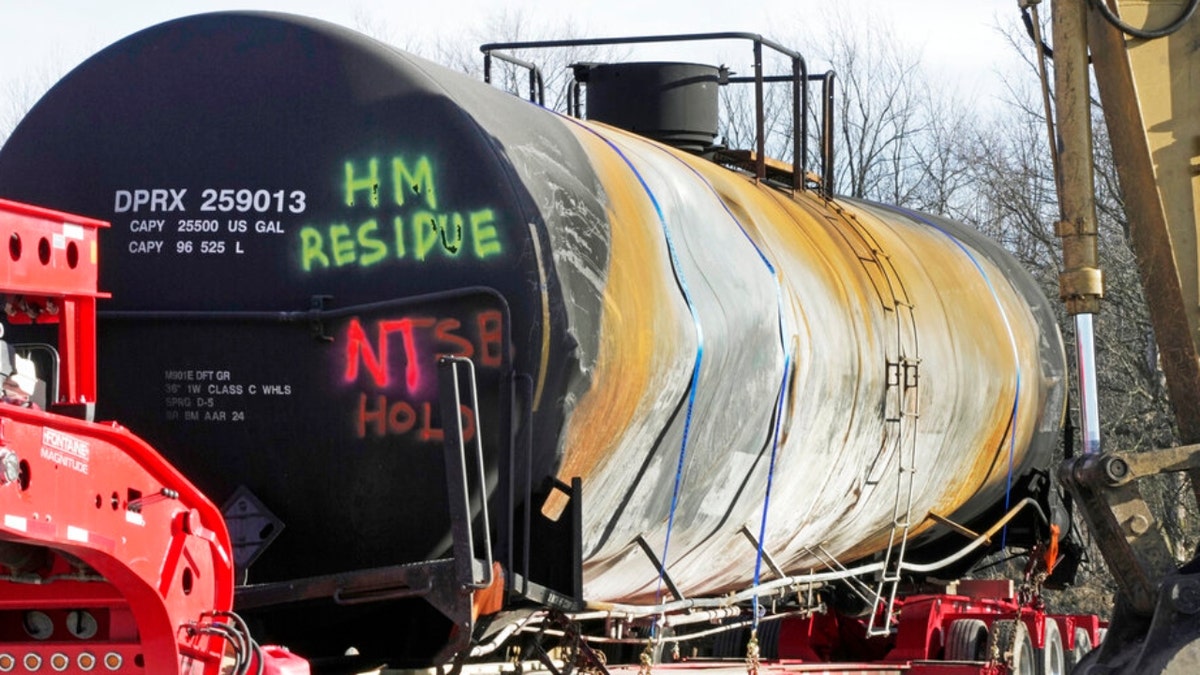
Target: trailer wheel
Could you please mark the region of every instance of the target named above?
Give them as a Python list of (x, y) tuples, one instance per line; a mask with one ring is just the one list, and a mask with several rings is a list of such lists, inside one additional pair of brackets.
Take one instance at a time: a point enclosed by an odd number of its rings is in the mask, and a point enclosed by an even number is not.
[(1025, 623), (1019, 619), (997, 621), (993, 623), (989, 651), (993, 650), (1007, 667), (1007, 672), (1011, 675), (1037, 675), (1037, 660), (1032, 641)]
[(1072, 672), (1079, 663), (1093, 648), (1089, 631), (1081, 627), (1074, 628), (1074, 648), (1066, 654), (1066, 660), (1068, 668), (1068, 673)]
[(950, 623), (945, 645), (945, 661), (988, 661), (988, 632), (986, 624), (982, 621), (977, 619), (958, 619)]
[(1057, 621), (1047, 616), (1044, 623), (1044, 646), (1039, 655), (1039, 675), (1066, 675), (1067, 671), (1065, 654), (1060, 630)]

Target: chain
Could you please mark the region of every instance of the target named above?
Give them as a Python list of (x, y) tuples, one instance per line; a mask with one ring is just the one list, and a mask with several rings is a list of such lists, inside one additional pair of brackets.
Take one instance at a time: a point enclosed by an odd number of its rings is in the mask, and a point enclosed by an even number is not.
[(606, 667), (607, 662), (607, 658), (604, 652), (592, 648), (584, 641), (580, 643), (580, 657), (581, 661), (578, 667), (579, 672), (589, 675), (610, 675)]
[(992, 663), (1002, 663), (1002, 645), (999, 644), (999, 628), (1000, 624), (998, 621), (994, 621), (989, 631), (989, 643), (990, 647), (989, 660)]
[(654, 638), (650, 637), (647, 641), (646, 645), (640, 657), (639, 675), (652, 675), (654, 643)]
[(760, 661), (760, 650), (757, 635), (757, 629), (752, 629), (747, 647), (746, 655), (747, 675), (759, 675)]
[(512, 668), (513, 675), (523, 675), (524, 669), (522, 658), (522, 651), (520, 645), (511, 645), (508, 650), (508, 662)]

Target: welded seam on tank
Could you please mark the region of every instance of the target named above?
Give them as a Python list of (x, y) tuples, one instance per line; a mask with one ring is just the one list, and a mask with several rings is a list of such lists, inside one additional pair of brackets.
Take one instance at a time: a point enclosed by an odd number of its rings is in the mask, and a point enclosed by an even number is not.
[(656, 592), (657, 602), (661, 602), (663, 579), (666, 573), (670, 540), (679, 498), (696, 396), (703, 357), (703, 332), (697, 311), (690, 293), (666, 218), (661, 206), (647, 182), (630, 159), (613, 141), (589, 127), (571, 118), (563, 118), (598, 138), (612, 149), (631, 171), (652, 203), (663, 231), (674, 275), (690, 312), (696, 333), (697, 347), (690, 387), (679, 456), (662, 555), (660, 561), (660, 573)]
[[(663, 147), (654, 146), (692, 172), (696, 177), (712, 194), (741, 232), (770, 273), (775, 283), (778, 336), (784, 361), (779, 393), (776, 403), (771, 440), (771, 452), (758, 537), (756, 544), (756, 555), (753, 578), (754, 588), (759, 585), (764, 552), (770, 500), (778, 449), (783, 411), (792, 355), (788, 350), (784, 320), (783, 282), (775, 267), (757, 242), (752, 238), (744, 225), (708, 178), (687, 161)], [(753, 629), (757, 630), (759, 621), (758, 594), (753, 597)], [(732, 511), (739, 495), (735, 495), (729, 506), (726, 516)]]
[[(949, 232), (918, 212), (898, 206), (879, 204), (881, 208), (888, 209), (929, 226), (947, 237), (965, 254), (983, 278), (994, 300), (1005, 327), (1013, 355), (1016, 372), (1015, 390), (1009, 424), (1008, 464), (1005, 491), (1005, 510), (1010, 509), (1015, 453), (1015, 446), (1022, 381), (1022, 373), (1019, 350), (1008, 315), (1004, 308), (997, 291), (990, 277), (979, 261), (963, 242)], [(1002, 530), (1001, 549), (1006, 546), (1007, 526)]]

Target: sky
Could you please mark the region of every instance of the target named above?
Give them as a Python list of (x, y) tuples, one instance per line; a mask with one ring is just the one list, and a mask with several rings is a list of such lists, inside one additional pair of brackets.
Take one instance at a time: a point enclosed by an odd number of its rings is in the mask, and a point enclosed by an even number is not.
[[(579, 37), (737, 30), (758, 33), (806, 53), (805, 45), (793, 43), (794, 37), (823, 26), (831, 0), (791, 0), (766, 3), (707, 0), (447, 0), (427, 3), (410, 0), (243, 0), (239, 2), (187, 0), (109, 0), (102, 2), (75, 0), (0, 0), (0, 100), (0, 114), (22, 104), (19, 99), (34, 97), (88, 56), (125, 36), (168, 19), (220, 9), (257, 9), (290, 12), (320, 18), (383, 37), (397, 45), (421, 48), (443, 42), (463, 42), (473, 47), (486, 35), (485, 28), (502, 10), (518, 14), (531, 26), (556, 27), (570, 23)], [(837, 4), (865, 22), (876, 22), (900, 44), (919, 53), (927, 73), (962, 90), (969, 99), (1001, 95), (997, 72), (1011, 72), (1019, 58), (997, 27), (1020, 26), (1016, 0), (837, 0)], [(692, 52), (685, 59), (725, 62), (723, 52), (712, 57)], [(827, 65), (810, 61), (810, 71), (824, 70)], [(644, 58), (665, 58), (661, 53), (647, 53)]]

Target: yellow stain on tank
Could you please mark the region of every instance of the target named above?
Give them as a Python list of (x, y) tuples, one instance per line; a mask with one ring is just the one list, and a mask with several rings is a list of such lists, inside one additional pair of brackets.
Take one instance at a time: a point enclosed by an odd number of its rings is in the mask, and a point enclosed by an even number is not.
[[(698, 157), (658, 146), (682, 163), (667, 179), (674, 189), (706, 199), (710, 190), (774, 269), (782, 343), (791, 353), (790, 389), (785, 392), (777, 470), (781, 503), (772, 504), (765, 543), (790, 572), (820, 566), (808, 546), (825, 546), (845, 562), (873, 554), (887, 547), (896, 498), (906, 498), (898, 467), (902, 460), (915, 471), (911, 537), (931, 527), (930, 512), (946, 517), (980, 494), (1003, 498), (1009, 465), (1021, 466), (1043, 412), (1037, 322), (1003, 272), (983, 255), (973, 255), (945, 232), (880, 207), (777, 189)], [(645, 429), (647, 414), (664, 403), (664, 355), (694, 352), (694, 344), (686, 344), (693, 323), (672, 270), (660, 219), (642, 184), (605, 138), (633, 145), (650, 142), (601, 124), (574, 130), (603, 186), (610, 231), (610, 258), (603, 294), (599, 347), (590, 389), (577, 402), (566, 425), (559, 478), (583, 477), (590, 507), (604, 511), (626, 471), (609, 461), (618, 447), (650, 452), (654, 436)], [(671, 561), (672, 573), (684, 591), (720, 592), (744, 585), (754, 552), (737, 533), (741, 525), (757, 525), (760, 484), (748, 485), (747, 500), (719, 533), (692, 538), (691, 548)], [(628, 577), (619, 563), (635, 553), (624, 553), (585, 566), (585, 582), (612, 596), (639, 597), (653, 589), (653, 578)], [(887, 385), (890, 363), (911, 366), (916, 388), (893, 390)], [(716, 472), (732, 448), (697, 448)], [(551, 498), (542, 511), (556, 516), (566, 500)], [(899, 410), (911, 413), (899, 426), (888, 421)], [(661, 475), (645, 489), (670, 489)], [(830, 365), (823, 349), (837, 349), (836, 365)], [(751, 345), (746, 348), (779, 349), (780, 345)], [(801, 477), (804, 490), (786, 484)]]
[[(586, 485), (598, 465), (605, 462), (624, 433), (635, 425), (650, 403), (653, 365), (657, 356), (670, 350), (674, 327), (688, 323), (687, 311), (677, 296), (673, 279), (669, 278), (668, 254), (655, 208), (624, 160), (598, 136), (576, 128), (576, 136), (588, 152), (605, 191), (609, 232), (609, 265), (603, 293), (598, 351), (592, 375), (593, 387), (574, 409), (564, 434), (563, 448), (568, 448), (559, 471), (560, 481), (580, 476)], [(563, 496), (554, 492), (543, 507), (543, 514), (556, 520), (567, 503)]]

